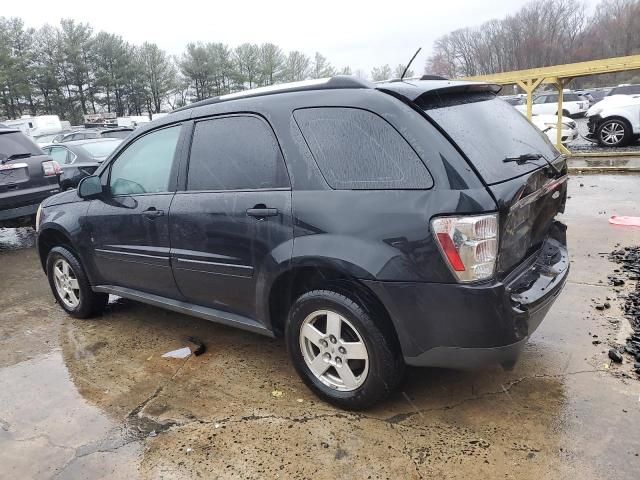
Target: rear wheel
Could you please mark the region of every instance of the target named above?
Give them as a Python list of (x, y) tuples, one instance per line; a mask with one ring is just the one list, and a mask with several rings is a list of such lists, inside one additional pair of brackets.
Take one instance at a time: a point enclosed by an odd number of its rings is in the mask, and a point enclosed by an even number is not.
[(365, 408), (383, 399), (395, 388), (402, 378), (404, 364), (391, 329), (380, 317), (375, 320), (364, 306), (341, 294), (330, 290), (317, 290), (306, 293), (297, 299), (291, 309), (286, 330), (287, 347), (295, 367), (302, 379), (318, 396), (331, 403), (346, 409), (360, 409)]
[(602, 122), (598, 127), (597, 134), (598, 143), (602, 146), (611, 147), (620, 147), (626, 145), (629, 141), (631, 137), (631, 130), (627, 123), (621, 119), (613, 118)]
[(93, 292), (79, 260), (72, 251), (64, 247), (54, 247), (48, 254), (46, 266), (49, 283), (52, 291), (59, 305), (70, 315), (79, 318), (86, 318), (101, 313), (108, 300), (107, 294)]

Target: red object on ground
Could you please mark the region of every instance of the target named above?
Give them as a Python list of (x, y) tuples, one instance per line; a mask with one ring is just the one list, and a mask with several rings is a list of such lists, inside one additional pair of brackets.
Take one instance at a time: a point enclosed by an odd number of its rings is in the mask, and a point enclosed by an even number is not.
[(610, 224), (629, 226), (633, 226), (640, 227), (640, 217), (620, 216), (612, 216), (609, 220)]

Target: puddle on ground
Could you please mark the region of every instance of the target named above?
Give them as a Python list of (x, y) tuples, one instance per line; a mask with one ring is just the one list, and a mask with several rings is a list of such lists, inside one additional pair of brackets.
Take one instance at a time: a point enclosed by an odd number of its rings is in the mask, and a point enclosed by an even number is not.
[(141, 445), (137, 429), (128, 428), (110, 418), (99, 409), (87, 403), (77, 390), (72, 382), (60, 351), (55, 352), (0, 369), (0, 463), (4, 475), (20, 478), (77, 478), (76, 474), (81, 474), (83, 478), (134, 478), (137, 474)]

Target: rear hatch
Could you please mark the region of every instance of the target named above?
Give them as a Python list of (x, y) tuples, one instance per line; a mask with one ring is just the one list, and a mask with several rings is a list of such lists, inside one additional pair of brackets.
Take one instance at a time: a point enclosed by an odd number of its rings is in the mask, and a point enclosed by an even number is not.
[(470, 89), (432, 90), (414, 100), (426, 113), (459, 148), (463, 152), (495, 198), (500, 215), (499, 252), (497, 267), (499, 278), (503, 277), (516, 265), (539, 250), (552, 229), (556, 215), (563, 210), (566, 199), (567, 175), (566, 162), (546, 137), (512, 106), (498, 98), (491, 90), (475, 87)]
[(20, 131), (0, 129), (0, 210), (20, 207), (33, 204), (42, 200), (49, 191), (57, 190), (58, 180), (56, 175), (45, 176), (43, 163), (52, 161), (37, 145)]

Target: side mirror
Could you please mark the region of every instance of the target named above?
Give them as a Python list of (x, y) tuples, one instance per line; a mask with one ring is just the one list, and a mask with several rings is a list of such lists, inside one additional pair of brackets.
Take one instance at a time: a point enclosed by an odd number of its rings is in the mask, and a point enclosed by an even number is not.
[(100, 178), (97, 176), (88, 176), (81, 180), (78, 186), (78, 194), (81, 198), (86, 199), (91, 199), (99, 197), (103, 192), (102, 184)]

